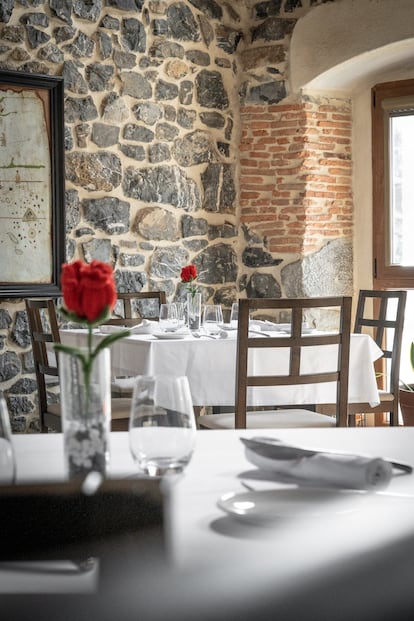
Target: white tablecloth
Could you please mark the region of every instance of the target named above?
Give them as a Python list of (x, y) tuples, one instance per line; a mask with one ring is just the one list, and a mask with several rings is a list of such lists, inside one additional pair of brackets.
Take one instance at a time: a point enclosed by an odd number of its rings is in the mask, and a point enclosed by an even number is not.
[[(234, 334), (228, 338), (215, 340), (205, 339), (197, 339), (191, 336), (181, 340), (159, 340), (151, 335), (134, 335), (116, 342), (112, 345), (111, 362), (113, 374), (120, 376), (166, 374), (184, 375), (188, 377), (194, 405), (216, 405), (233, 406), (235, 398), (236, 349), (237, 342)], [(368, 335), (352, 334), (351, 339), (348, 401), (352, 403), (367, 402), (376, 406), (379, 402), (377, 385), (373, 363), (382, 356), (382, 352)], [(257, 405), (296, 405), (302, 403), (333, 403), (336, 399), (334, 383), (318, 385), (249, 389), (249, 403)], [(277, 373), (287, 368), (287, 351), (270, 348), (265, 350), (259, 350), (252, 356), (250, 369), (254, 374), (269, 373), (272, 368)], [(325, 346), (323, 356), (319, 354), (317, 347), (309, 347), (304, 350), (303, 357), (304, 368), (314, 371), (331, 370), (336, 366), (336, 346), (329, 346), (329, 352)], [(61, 337), (64, 344), (80, 346), (85, 343), (85, 331), (77, 330), (61, 330)], [(103, 338), (96, 335), (96, 339)]]
[[(99, 616), (89, 618), (129, 620), (135, 617), (150, 621), (166, 618), (192, 620), (196, 609), (204, 612), (200, 619), (223, 619), (275, 618), (268, 612), (268, 616), (250, 616), (266, 601), (273, 613), (285, 619), (318, 619), (322, 618), (355, 619), (387, 618), (386, 611), (412, 592), (411, 578), (397, 584), (394, 579), (404, 577), (412, 558), (408, 552), (414, 548), (414, 475), (396, 476), (385, 491), (377, 493), (352, 493), (351, 504), (348, 497), (345, 512), (340, 499), (322, 503), (318, 512), (312, 516), (301, 510), (287, 519), (276, 519), (273, 524), (264, 526), (247, 523), (225, 514), (216, 504), (224, 493), (245, 491), (243, 480), (258, 488), (279, 489), (283, 484), (256, 481), (249, 476), (253, 466), (246, 460), (239, 437), (253, 437), (248, 431), (199, 431), (194, 455), (183, 476), (171, 485), (168, 523), (171, 563), (166, 574), (160, 569), (152, 571), (146, 558), (134, 568), (129, 565), (125, 574), (120, 573), (115, 593), (98, 595)], [(391, 458), (414, 465), (414, 428), (350, 428), (346, 429), (312, 429), (278, 430), (277, 434), (262, 429), (257, 435), (274, 437), (305, 447), (338, 450)], [(26, 482), (40, 479), (59, 480), (63, 474), (63, 437), (59, 434), (15, 436), (19, 479)], [(111, 438), (111, 471), (114, 476), (129, 475), (136, 470), (128, 450), (127, 433), (112, 433)], [(304, 616), (290, 616), (277, 608), (287, 599), (290, 608), (298, 605)], [(343, 593), (334, 580), (337, 572), (345, 577), (350, 592)], [(373, 607), (377, 601), (379, 616), (365, 614), (362, 605)], [(382, 577), (380, 568), (385, 564), (387, 585), (378, 582)], [(353, 613), (336, 616), (337, 606), (344, 611), (350, 606)], [(0, 572), (0, 585), (7, 577), (7, 572)], [(318, 615), (311, 612), (313, 606), (318, 606)], [(352, 588), (358, 588), (358, 597), (354, 597)], [(354, 575), (358, 583), (351, 587)]]

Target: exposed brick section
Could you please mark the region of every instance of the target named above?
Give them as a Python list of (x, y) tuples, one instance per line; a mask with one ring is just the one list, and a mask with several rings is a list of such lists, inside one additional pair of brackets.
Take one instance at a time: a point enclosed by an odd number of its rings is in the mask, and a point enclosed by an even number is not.
[(338, 238), (351, 238), (353, 230), (352, 170), (351, 153), (351, 107), (341, 102), (340, 107), (306, 102), (268, 106), (246, 106), (241, 109), (242, 133), (240, 148), (241, 160), (240, 196), (241, 220), (259, 235), (266, 238), (268, 250), (274, 253), (296, 253), (303, 255), (317, 250), (328, 241)]

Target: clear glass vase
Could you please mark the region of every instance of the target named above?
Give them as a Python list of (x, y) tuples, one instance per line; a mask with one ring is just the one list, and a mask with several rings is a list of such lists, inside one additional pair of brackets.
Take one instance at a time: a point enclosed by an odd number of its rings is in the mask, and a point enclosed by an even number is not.
[(197, 293), (193, 294), (189, 293), (187, 295), (187, 324), (189, 329), (193, 331), (199, 330), (201, 325), (201, 293)]
[(64, 440), (65, 462), (68, 479), (85, 478), (90, 472), (96, 472), (105, 478), (107, 465), (109, 460), (109, 437), (111, 421), (110, 364), (110, 349), (104, 349), (98, 354), (93, 363), (88, 385), (81, 362), (78, 357), (59, 351), (59, 367), (61, 402), (62, 424)]

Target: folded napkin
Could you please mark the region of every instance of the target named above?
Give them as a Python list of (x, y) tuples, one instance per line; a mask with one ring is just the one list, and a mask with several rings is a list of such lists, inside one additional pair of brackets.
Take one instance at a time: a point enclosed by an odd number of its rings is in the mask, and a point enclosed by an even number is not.
[(328, 486), (367, 490), (381, 489), (387, 486), (393, 474), (393, 467), (392, 463), (381, 458), (373, 458), (343, 453), (324, 452), (305, 449), (284, 444), (276, 439), (268, 438), (254, 438), (250, 439), (240, 438), (245, 446), (246, 459), (259, 468), (272, 473), (275, 479), (288, 483), (294, 483), (299, 485)]
[(141, 323), (133, 326), (111, 325), (103, 325), (99, 327), (99, 331), (104, 334), (114, 333), (128, 329), (131, 334), (152, 334), (155, 330), (155, 328), (158, 324), (158, 322), (145, 319), (143, 319)]
[(249, 320), (249, 327), (257, 329), (263, 331), (284, 331), (288, 325), (290, 331), (290, 324), (278, 324), (265, 320)]
[[(274, 323), (270, 321), (266, 320), (253, 320), (255, 319), (249, 321), (249, 326), (256, 328), (260, 330), (268, 332), (272, 331), (291, 332), (291, 323)], [(306, 333), (310, 331), (309, 325), (305, 321), (302, 325), (302, 333)]]

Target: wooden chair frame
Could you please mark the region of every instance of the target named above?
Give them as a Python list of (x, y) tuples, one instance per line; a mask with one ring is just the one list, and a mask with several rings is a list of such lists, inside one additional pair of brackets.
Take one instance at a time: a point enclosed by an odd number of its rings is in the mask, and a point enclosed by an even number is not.
[(133, 312), (132, 304), (134, 300), (156, 299), (160, 305), (166, 302), (166, 295), (164, 291), (155, 291), (151, 292), (133, 292), (125, 293), (121, 292), (117, 294), (118, 298), (123, 304), (124, 317), (112, 317), (105, 322), (106, 325), (116, 325), (131, 326), (136, 325), (139, 319), (147, 319), (154, 318), (140, 314), (140, 317), (133, 317)]
[[(366, 403), (350, 404), (348, 410), (351, 418), (357, 414), (376, 413), (390, 413), (390, 426), (398, 425), (400, 361), (407, 291), (401, 290), (397, 291), (369, 290), (361, 290), (359, 294), (354, 329), (354, 333), (361, 333), (365, 329), (370, 329), (375, 342), (383, 352), (383, 359), (391, 361), (389, 377), (385, 376), (387, 389), (380, 393), (381, 401), (380, 405), (373, 407)], [(394, 300), (397, 304), (395, 318), (391, 319), (387, 318), (389, 305)], [(394, 330), (393, 338), (387, 340), (387, 330)], [(372, 309), (368, 309), (368, 302), (372, 302)]]
[[(336, 426), (347, 426), (347, 413), (350, 337), (351, 310), (352, 300), (349, 296), (332, 297), (285, 299), (239, 299), (239, 319), (236, 372), (235, 428), (246, 428), (247, 392), (248, 386), (292, 385), (335, 381), (337, 385), (336, 418)], [(250, 348), (270, 348), (288, 348), (290, 352), (289, 375), (248, 376), (248, 353)], [(249, 337), (249, 319), (252, 312), (267, 309), (292, 311), (292, 328), (290, 336)], [(302, 348), (312, 346), (325, 346), (333, 344), (338, 345), (337, 369), (331, 372), (302, 375), (300, 368)], [(335, 334), (322, 334), (314, 335), (302, 334), (302, 327), (304, 311), (323, 307), (328, 309), (339, 308), (339, 331)]]
[[(50, 298), (44, 299), (26, 299), (25, 303), (32, 343), (33, 357), (38, 390), (40, 426), (42, 432), (46, 432), (50, 429), (57, 431), (62, 431), (62, 423), (60, 407), (59, 403), (49, 404), (47, 399), (46, 376), (52, 376), (59, 378), (58, 359), (57, 355), (55, 364), (50, 364), (51, 353), (46, 344), (60, 343), (60, 336), (55, 304), (55, 300)], [(122, 397), (113, 397), (111, 403), (112, 414), (111, 425), (111, 431), (127, 431), (129, 426), (130, 399)]]
[(47, 299), (26, 299), (25, 303), (32, 343), (33, 359), (38, 389), (39, 409), (40, 424), (42, 432), (47, 432), (49, 427), (56, 431), (61, 431), (61, 421), (60, 408), (58, 404), (48, 405), (46, 382), (46, 376), (56, 377), (58, 382), (59, 373), (58, 368), (57, 357), (54, 366), (50, 361), (50, 352), (48, 352), (47, 344), (51, 344), (55, 342), (60, 342), (59, 329), (56, 314), (54, 299), (49, 298)]

